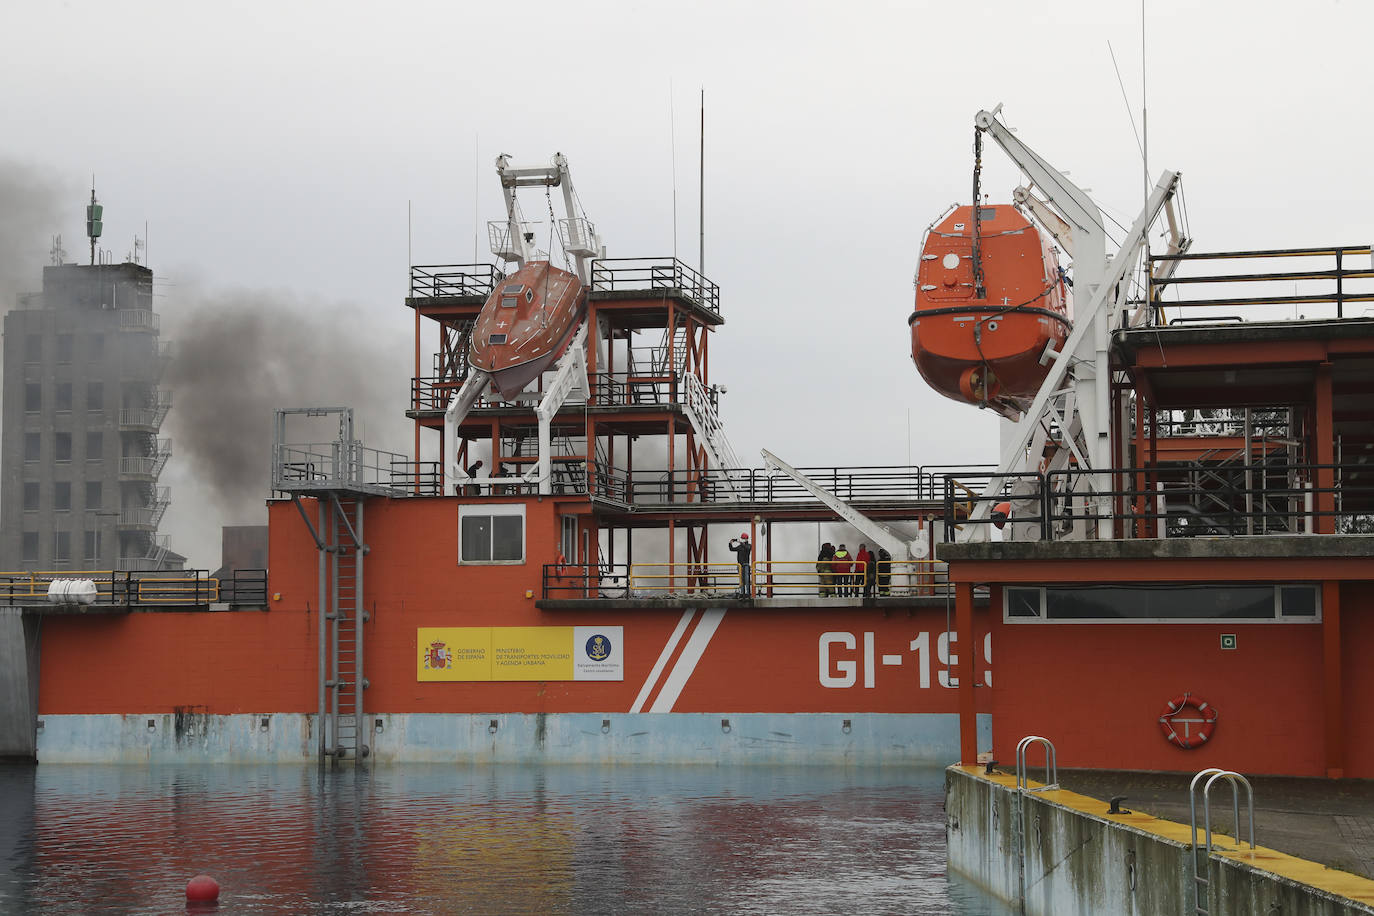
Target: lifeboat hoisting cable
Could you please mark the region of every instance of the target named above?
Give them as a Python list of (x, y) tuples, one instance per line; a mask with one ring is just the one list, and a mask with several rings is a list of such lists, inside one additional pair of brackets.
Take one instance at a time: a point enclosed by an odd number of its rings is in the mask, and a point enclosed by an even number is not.
[(986, 299), (986, 293), (982, 261), (981, 240), (981, 173), (982, 131), (975, 129), (975, 142), (974, 146), (975, 158), (973, 173), (972, 200), (973, 209), (972, 230), (972, 264), (975, 299)]

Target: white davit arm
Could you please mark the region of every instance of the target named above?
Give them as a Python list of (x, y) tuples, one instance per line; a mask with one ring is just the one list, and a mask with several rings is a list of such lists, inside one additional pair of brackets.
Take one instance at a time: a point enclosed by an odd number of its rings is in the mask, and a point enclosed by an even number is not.
[(480, 396), (486, 391), (490, 376), (486, 371), (472, 368), (460, 391), (451, 398), (445, 412), (444, 425), (444, 443), (449, 457), (445, 464), (444, 495), (454, 495), (456, 486), (471, 479), (459, 465), (457, 456), (459, 452), (458, 428)]
[(1053, 236), (1062, 250), (1072, 259), (1074, 251), (1072, 229), (1046, 202), (1035, 196), (1031, 188), (1022, 186), (1013, 190), (1013, 198), (1016, 203), (1026, 207), (1040, 224)]
[(790, 477), (833, 511), (843, 520), (880, 546), (886, 548), (894, 558), (913, 559), (924, 559), (928, 549), (922, 541), (908, 542), (887, 527), (869, 518), (764, 448), (761, 452), (765, 468), (777, 470)]

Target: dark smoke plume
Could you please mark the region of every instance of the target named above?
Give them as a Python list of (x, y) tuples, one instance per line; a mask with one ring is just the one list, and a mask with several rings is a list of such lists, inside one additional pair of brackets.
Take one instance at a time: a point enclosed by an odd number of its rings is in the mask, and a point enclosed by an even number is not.
[[(334, 406), (354, 407), (356, 431), (370, 447), (410, 453), (409, 421), (405, 419), (411, 363), (407, 361), (408, 336), (403, 309), (397, 306), (395, 323), (362, 314), (359, 309), (334, 303), (309, 302), (289, 294), (250, 290), (201, 293), (175, 284), (159, 307), (174, 356), (163, 382), (176, 398), (165, 427), (173, 439), (177, 460), (186, 463), (201, 493), (178, 493), (182, 499), (207, 500), (223, 512), (225, 524), (261, 523), (263, 502), (268, 492), (273, 413), (279, 407)], [(333, 440), (336, 430), (331, 429), (317, 441)]]

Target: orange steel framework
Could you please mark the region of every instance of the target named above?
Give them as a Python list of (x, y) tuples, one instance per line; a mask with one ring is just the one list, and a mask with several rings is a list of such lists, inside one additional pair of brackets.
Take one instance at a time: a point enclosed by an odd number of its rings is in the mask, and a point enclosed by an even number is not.
[[(687, 482), (685, 501), (701, 503), (709, 470), (707, 453), (682, 407), (681, 378), (688, 372), (709, 391), (709, 332), (722, 324), (716, 287), (674, 259), (596, 261), (588, 302), (587, 370), (590, 389), (586, 405), (567, 405), (553, 420), (553, 436), (583, 442), (584, 452), (554, 456), (554, 462), (570, 468), (586, 467), (588, 500), (606, 495), (607, 481), (616, 470), (617, 438), (623, 439), (625, 472), (634, 472), (633, 440), (641, 436), (666, 436), (667, 469), (684, 472)], [(410, 415), (414, 422), (415, 453), (420, 455), (421, 429), (443, 430), (444, 408), (467, 376), (467, 344), (472, 326), (491, 290), (503, 276), (490, 264), (412, 268), (411, 294), (405, 302), (415, 312), (415, 364)], [(490, 442), (493, 472), (502, 465), (526, 465), (536, 458), (518, 453), (525, 431), (536, 423), (533, 407), (527, 403), (479, 403), (458, 428), (463, 443), (455, 461), (467, 463), (469, 442)], [(687, 562), (704, 562), (707, 554), (707, 520), (704, 516), (690, 520), (670, 516), (658, 521), (671, 531), (686, 530)], [(628, 344), (637, 333), (662, 333), (664, 354), (648, 368), (633, 364)], [(422, 376), (424, 318), (437, 324), (438, 338), (434, 377)], [(615, 341), (626, 341), (624, 365), (617, 365)], [(675, 562), (675, 537), (668, 537), (669, 563)], [(440, 464), (448, 459), (441, 435)], [(598, 364), (604, 339), (606, 364)], [(679, 436), (685, 444), (683, 455), (677, 453)]]

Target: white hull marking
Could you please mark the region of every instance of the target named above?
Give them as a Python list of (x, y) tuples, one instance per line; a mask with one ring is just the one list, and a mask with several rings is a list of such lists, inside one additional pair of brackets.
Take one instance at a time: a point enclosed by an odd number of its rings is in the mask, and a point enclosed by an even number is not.
[(703, 612), (700, 620), (691, 635), (681, 655), (669, 674), (662, 690), (656, 698), (649, 712), (671, 712), (673, 707), (703, 654), (711, 638), (723, 619), (726, 610), (714, 609)]
[(695, 614), (697, 610), (689, 608), (685, 610), (638, 694), (631, 708), (630, 713), (638, 713), (643, 710), (643, 706), (672, 654)]

